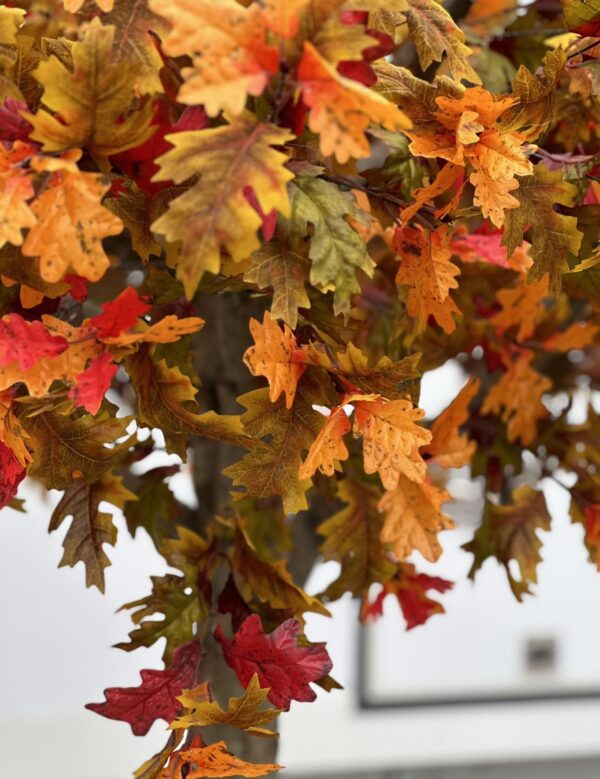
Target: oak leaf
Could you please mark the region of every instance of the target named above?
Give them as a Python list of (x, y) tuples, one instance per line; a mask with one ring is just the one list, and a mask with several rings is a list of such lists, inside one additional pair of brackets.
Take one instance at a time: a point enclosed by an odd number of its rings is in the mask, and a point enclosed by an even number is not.
[(354, 402), (354, 433), (363, 437), (364, 472), (370, 474), (378, 472), (384, 487), (389, 491), (396, 488), (402, 475), (419, 484), (425, 479), (426, 466), (418, 449), (431, 441), (431, 432), (416, 424), (426, 415), (422, 409), (414, 408), (411, 402), (406, 400), (395, 400), (387, 402), (381, 399), (359, 400)]
[(221, 0), (216, 4), (210, 0), (196, 0), (192, 5), (183, 0), (152, 0), (149, 4), (152, 11), (168, 19), (172, 26), (162, 43), (166, 54), (173, 57), (192, 55), (192, 66), (181, 70), (184, 81), (178, 95), (180, 102), (187, 104), (202, 104), (209, 116), (216, 117), (222, 110), (234, 115), (242, 113), (249, 95), (256, 97), (262, 94), (271, 76), (278, 71), (279, 63), (279, 49), (267, 42), (267, 27), (261, 6), (254, 3), (246, 8), (233, 0)]
[(565, 330), (554, 334), (544, 341), (544, 345), (545, 349), (567, 352), (574, 349), (580, 350), (594, 343), (600, 331), (600, 327), (591, 321), (585, 322), (580, 321), (572, 324)]
[(468, 407), (471, 400), (475, 397), (479, 390), (480, 382), (476, 377), (471, 377), (452, 401), (440, 414), (433, 423), (431, 428), (432, 440), (422, 451), (431, 457), (430, 461), (444, 468), (459, 468), (469, 464), (476, 450), (476, 442), (469, 440), (468, 436), (459, 432), (459, 428), (469, 419)]
[[(462, 548), (474, 554), (474, 559), (469, 575), (472, 579), (488, 557), (495, 557), (504, 567), (512, 590), (517, 600), (522, 600), (522, 595), (530, 593), (529, 585), (537, 582), (537, 565), (541, 560), (540, 550), (542, 543), (537, 534), (538, 530), (549, 530), (551, 520), (543, 493), (537, 491), (524, 484), (513, 492), (511, 503), (506, 505), (487, 502), (482, 525), (476, 532), (473, 539)], [(512, 560), (517, 562), (521, 579), (516, 579), (511, 564)]]
[(280, 710), (271, 708), (261, 709), (267, 698), (269, 692), (269, 688), (261, 688), (257, 674), (254, 674), (250, 680), (241, 697), (230, 697), (227, 710), (222, 710), (218, 703), (212, 700), (207, 684), (202, 684), (191, 690), (186, 690), (178, 698), (186, 711), (171, 723), (171, 729), (186, 729), (192, 727), (199, 727), (226, 724), (252, 734), (260, 736), (273, 736), (277, 734), (264, 726), (280, 714)]
[(399, 572), (395, 577), (384, 584), (382, 590), (376, 597), (373, 603), (364, 603), (361, 614), (363, 621), (369, 618), (376, 619), (383, 614), (383, 604), (388, 595), (393, 595), (397, 600), (405, 620), (407, 630), (411, 630), (420, 625), (425, 624), (433, 615), (444, 613), (444, 609), (441, 603), (430, 598), (427, 593), (431, 590), (441, 593), (448, 591), (453, 588), (453, 582), (444, 579), (417, 572), (414, 565), (405, 562), (401, 564)]
[(109, 260), (102, 246), (102, 240), (109, 236), (119, 234), (123, 227), (122, 222), (100, 204), (110, 185), (106, 178), (99, 174), (82, 172), (65, 159), (64, 168), (53, 173), (47, 187), (33, 202), (31, 207), (37, 219), (36, 223), (29, 231), (22, 249), (24, 256), (39, 258), (41, 278), (49, 282), (58, 282), (71, 269), (77, 274), (91, 281), (98, 281), (109, 267)]
[(244, 354), (243, 361), (253, 375), (266, 377), (269, 383), (269, 398), (274, 402), (284, 393), (287, 409), (292, 408), (297, 385), (306, 368), (303, 362), (301, 353), (293, 333), (287, 325), (283, 324), (283, 331), (269, 313), (265, 312), (262, 324), (254, 318), (250, 318), (250, 330), (255, 342), (253, 346), (249, 347)]
[(445, 52), (447, 56), (449, 67), (455, 79), (459, 81), (463, 79), (475, 84), (481, 83), (481, 79), (468, 62), (467, 57), (473, 52), (464, 44), (465, 36), (461, 29), (456, 25), (448, 11), (435, 0), (407, 0), (408, 8), (404, 10), (410, 33), (419, 57), (419, 61), (422, 69), (426, 70), (433, 61), (441, 61)]
[(232, 640), (226, 639), (219, 625), (214, 635), (221, 645), (224, 658), (236, 673), (242, 685), (247, 686), (256, 673), (261, 687), (269, 687), (268, 699), (279, 709), (288, 711), (292, 700), (309, 702), (316, 698), (316, 694), (309, 685), (327, 675), (333, 665), (323, 644), (303, 644), (299, 642), (302, 631), (301, 624), (293, 618), (283, 622), (270, 634), (264, 633), (259, 615), (255, 614), (247, 618)]
[(22, 230), (34, 226), (36, 218), (28, 203), (34, 195), (34, 188), (30, 177), (21, 167), (23, 160), (35, 150), (31, 145), (17, 141), (11, 149), (0, 145), (0, 247), (8, 242), (14, 245), (21, 245), (23, 241)]
[(521, 244), (524, 232), (529, 229), (531, 236), (531, 253), (534, 263), (529, 274), (530, 280), (535, 280), (549, 274), (551, 292), (556, 292), (560, 285), (561, 274), (569, 271), (567, 259), (570, 254), (577, 255), (582, 241), (582, 234), (577, 228), (577, 218), (558, 213), (555, 209), (554, 205), (574, 206), (578, 191), (574, 185), (565, 180), (561, 170), (549, 171), (540, 163), (535, 167), (532, 175), (520, 179), (519, 188), (514, 193), (520, 207), (507, 211), (503, 244), (507, 246), (509, 255)]
[(29, 322), (16, 313), (6, 315), (0, 319), (0, 366), (6, 366), (13, 362), (17, 364), (20, 370), (27, 371), (43, 360), (61, 355), (69, 346), (68, 341), (61, 336), (52, 334), (40, 321)]
[(175, 649), (172, 665), (162, 670), (141, 670), (142, 683), (137, 687), (127, 688), (108, 688), (104, 691), (106, 700), (101, 703), (85, 705), (87, 709), (108, 718), (128, 722), (134, 735), (142, 736), (146, 734), (156, 719), (162, 719), (169, 723), (175, 718), (181, 709), (181, 705), (177, 698), (183, 690), (189, 688), (195, 682), (197, 668), (201, 654), (200, 644), (196, 640)]
[[(177, 648), (193, 639), (195, 626), (209, 613), (209, 607), (195, 582), (191, 584), (181, 576), (169, 574), (160, 577), (151, 576), (152, 590), (149, 596), (123, 605), (118, 611), (129, 610), (135, 627), (130, 633), (128, 641), (117, 643), (116, 647), (125, 651), (132, 651), (142, 646), (148, 647), (165, 638), (163, 657), (166, 663), (171, 663)], [(162, 614), (163, 618), (157, 620), (157, 614)]]
[(351, 193), (341, 191), (336, 185), (319, 178), (320, 168), (313, 168), (296, 177), (290, 186), (291, 216), (290, 230), (293, 236), (299, 240), (311, 234), (309, 254), (311, 262), (310, 283), (325, 291), (334, 290), (334, 313), (348, 313), (351, 306), (351, 296), (362, 291), (356, 275), (359, 270), (369, 276), (373, 275), (374, 263), (367, 251), (365, 243), (348, 222), (348, 216), (359, 221), (364, 217)]
[(419, 551), (426, 560), (434, 562), (438, 559), (442, 552), (437, 536), (440, 531), (453, 528), (455, 523), (441, 511), (441, 505), (451, 499), (449, 493), (426, 480), (418, 484), (400, 475), (397, 486), (383, 495), (378, 505), (380, 511), (384, 512), (385, 518), (381, 534), (382, 542), (390, 545), (397, 560), (404, 561), (414, 550)]
[(177, 779), (184, 776), (188, 779), (201, 779), (205, 777), (256, 777), (280, 770), (282, 766), (275, 764), (257, 764), (244, 761), (227, 751), (225, 742), (221, 741), (205, 746), (199, 745), (200, 738), (196, 736), (189, 748), (180, 750), (172, 754), (169, 762), (157, 779)]
[(176, 315), (171, 314), (150, 325), (138, 320), (135, 330), (128, 332), (123, 332), (115, 336), (104, 336), (98, 339), (109, 345), (126, 346), (138, 343), (163, 344), (173, 343), (185, 336), (198, 331), (203, 327), (204, 321), (198, 317), (186, 317), (180, 318)]
[(0, 440), (0, 509), (8, 506), (16, 495), (20, 483), (26, 475), (26, 470), (19, 462), (14, 452)]
[(371, 149), (365, 133), (371, 121), (389, 130), (404, 130), (410, 128), (410, 121), (396, 106), (366, 87), (342, 76), (323, 58), (310, 42), (305, 42), (304, 50), (298, 71), (298, 78), (301, 83), (303, 100), (309, 109), (308, 124), (311, 131), (318, 134), (321, 153), (326, 156), (334, 155), (339, 163), (343, 164), (352, 158), (359, 159), (369, 156)]
[(0, 392), (0, 441), (8, 448), (21, 467), (26, 468), (32, 457), (29, 449), (33, 446), (33, 442), (22, 427), (15, 413), (15, 405), (11, 391)]
[(343, 406), (332, 408), (329, 415), (311, 446), (304, 461), (298, 471), (298, 478), (302, 480), (310, 478), (318, 470), (328, 476), (332, 476), (335, 470), (341, 470), (339, 462), (348, 459), (349, 453), (343, 438), (351, 429), (350, 420)]
[(110, 387), (113, 379), (118, 370), (118, 365), (113, 362), (113, 355), (109, 353), (102, 353), (92, 359), (86, 369), (75, 377), (75, 385), (69, 390), (68, 397), (72, 399), (75, 406), (85, 408), (88, 413), (94, 415), (99, 411), (103, 398)]
[(498, 415), (507, 425), (507, 435), (510, 442), (520, 441), (525, 447), (530, 446), (536, 441), (538, 421), (547, 417), (549, 412), (542, 402), (542, 396), (552, 388), (553, 383), (549, 378), (541, 374), (531, 366), (533, 353), (526, 350), (512, 361), (498, 383), (490, 389), (482, 405), (481, 413), (485, 415), (492, 413)]
[(333, 560), (340, 563), (341, 569), (338, 578), (327, 587), (325, 594), (329, 600), (335, 600), (350, 590), (354, 596), (363, 596), (374, 582), (385, 582), (394, 574), (396, 567), (391, 560), (387, 549), (380, 537), (383, 524), (383, 515), (377, 505), (381, 492), (372, 485), (347, 478), (340, 482), (337, 491), (337, 497), (346, 504), (342, 509), (329, 518), (318, 527), (318, 533), (325, 538), (319, 549), (325, 560)]
[(401, 264), (396, 276), (396, 283), (407, 287), (407, 307), (410, 315), (419, 319), (422, 327), (426, 325), (429, 317), (432, 315), (446, 333), (455, 331), (456, 323), (452, 315), (461, 313), (450, 295), (450, 290), (459, 287), (455, 277), (461, 272), (450, 260), (452, 253), (450, 246), (450, 236), (444, 226), (429, 234), (419, 228), (405, 228), (398, 229), (394, 241), (394, 247), (401, 258)]
[(26, 118), (34, 127), (30, 138), (43, 144), (44, 151), (52, 152), (72, 148), (85, 147), (94, 155), (105, 157), (139, 145), (151, 135), (154, 129), (150, 127), (152, 112), (151, 104), (147, 102), (141, 109), (135, 111), (131, 85), (135, 80), (136, 66), (128, 62), (115, 63), (112, 58), (115, 27), (103, 26), (97, 17), (89, 26), (82, 41), (72, 45), (73, 71), (69, 70), (58, 57), (52, 56), (41, 63), (35, 71), (35, 77), (44, 88), (42, 102), (46, 110), (40, 110), (34, 115), (28, 114)]
[(515, 288), (502, 289), (497, 292), (497, 299), (503, 309), (492, 316), (490, 321), (503, 333), (512, 328), (517, 327), (516, 339), (522, 341), (532, 336), (537, 325), (543, 317), (545, 313), (543, 302), (549, 293), (549, 284), (548, 274), (528, 284), (525, 277), (521, 275)]
[(117, 538), (117, 529), (114, 525), (112, 515), (99, 510), (100, 503), (104, 501), (121, 510), (126, 502), (135, 500), (136, 496), (124, 487), (121, 478), (107, 472), (99, 481), (89, 484), (77, 480), (68, 487), (53, 512), (49, 526), (49, 532), (56, 531), (68, 517), (73, 517), (63, 541), (64, 553), (58, 567), (67, 566), (73, 567), (83, 561), (86, 572), (86, 587), (96, 586), (102, 593), (105, 589), (105, 580), (104, 569), (111, 563), (103, 548), (104, 543), (114, 546)]
[(276, 209), (284, 216), (289, 216), (290, 210), (286, 186), (294, 175), (284, 167), (287, 156), (271, 147), (283, 145), (293, 137), (287, 130), (257, 121), (252, 115), (245, 113), (228, 124), (206, 130), (183, 132), (166, 137), (175, 147), (157, 160), (161, 168), (154, 180), (172, 180), (179, 184), (195, 176), (200, 178), (188, 191), (171, 201), (169, 208), (151, 227), (155, 232), (164, 234), (168, 241), (182, 241), (182, 247), (177, 266), (177, 276), (183, 282), (186, 294), (191, 299), (204, 272), (209, 271), (216, 274), (220, 268), (220, 249), (225, 248), (236, 262), (246, 259), (261, 245), (256, 234), (262, 220), (245, 196), (246, 187), (251, 186), (264, 214)]
[(146, 299), (140, 297), (135, 288), (128, 286), (114, 300), (101, 304), (102, 312), (88, 320), (88, 325), (95, 330), (98, 338), (102, 339), (117, 336), (124, 330), (130, 330), (137, 322), (138, 318), (149, 312), (151, 308)]

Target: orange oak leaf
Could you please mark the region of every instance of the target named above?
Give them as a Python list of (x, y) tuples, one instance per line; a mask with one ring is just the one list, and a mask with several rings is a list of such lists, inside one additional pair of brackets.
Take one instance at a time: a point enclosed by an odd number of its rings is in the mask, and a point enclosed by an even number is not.
[[(39, 257), (40, 275), (46, 282), (58, 282), (70, 270), (91, 281), (98, 281), (109, 267), (109, 260), (102, 246), (102, 240), (109, 236), (119, 234), (123, 228), (122, 221), (101, 205), (101, 200), (110, 187), (110, 181), (100, 174), (79, 171), (72, 160), (67, 159), (53, 161), (56, 166), (46, 188), (32, 203), (32, 209), (38, 221), (30, 230), (23, 246), (23, 254), (28, 257)], [(40, 167), (46, 167), (48, 163), (41, 163)]]
[(348, 459), (348, 451), (343, 439), (344, 435), (350, 431), (351, 427), (350, 420), (345, 411), (343, 406), (339, 406), (332, 409), (317, 437), (311, 446), (304, 462), (299, 469), (298, 478), (302, 480), (310, 478), (318, 470), (328, 476), (332, 476), (335, 470), (339, 470), (339, 462)]
[[(63, 0), (63, 4), (66, 11), (70, 13), (77, 13), (83, 7), (85, 0)], [(113, 8), (115, 0), (95, 0), (96, 4), (101, 11), (106, 12), (110, 12)]]
[[(187, 335), (198, 331), (203, 327), (204, 321), (198, 317), (189, 317), (179, 318), (175, 315), (169, 315), (149, 326), (140, 320), (137, 320), (136, 330), (132, 332), (122, 332), (116, 336), (105, 336), (99, 338), (104, 344), (126, 346), (136, 343), (172, 343)], [(85, 320), (88, 325), (90, 320)]]
[(69, 390), (69, 397), (73, 400), (76, 407), (83, 407), (91, 414), (95, 415), (98, 411), (105, 395), (118, 369), (118, 365), (113, 362), (113, 356), (109, 353), (102, 353), (93, 358), (86, 369), (75, 377), (75, 385)]
[(234, 0), (196, 0), (192, 4), (188, 0), (150, 0), (150, 7), (153, 12), (168, 19), (173, 26), (162, 43), (165, 53), (173, 57), (192, 55), (192, 67), (182, 69), (184, 81), (177, 98), (183, 103), (193, 105), (201, 104), (209, 116), (214, 117), (224, 110), (234, 115), (240, 114), (244, 109), (248, 95), (257, 96), (262, 94), (271, 76), (277, 72), (279, 64), (279, 49), (267, 42), (267, 27), (260, 4), (256, 3), (246, 8)]
[(175, 751), (171, 756), (168, 764), (159, 775), (158, 779), (179, 779), (184, 776), (188, 779), (200, 779), (204, 777), (256, 777), (280, 770), (282, 766), (275, 764), (255, 764), (246, 762), (227, 751), (225, 741), (220, 741), (203, 747), (200, 737), (195, 736), (189, 748)]
[(367, 474), (378, 472), (384, 487), (388, 490), (395, 489), (402, 475), (417, 483), (424, 481), (427, 466), (419, 453), (419, 448), (431, 442), (431, 432), (417, 424), (426, 415), (422, 409), (414, 408), (411, 402), (406, 400), (385, 401), (379, 398), (374, 400), (360, 400), (354, 402), (354, 434), (363, 436), (363, 445), (364, 467)]
[(309, 0), (265, 0), (265, 4), (264, 16), (266, 27), (277, 35), (285, 39), (293, 38), (297, 34), (300, 23), (300, 15), (303, 9), (309, 4)]
[(17, 141), (11, 145), (0, 144), (0, 248), (7, 242), (20, 246), (23, 240), (22, 230), (34, 226), (36, 218), (27, 202), (34, 196), (34, 190), (29, 176), (22, 163), (37, 152), (36, 147), (21, 141)]
[(451, 499), (449, 493), (426, 480), (419, 484), (400, 475), (397, 486), (383, 495), (378, 505), (380, 511), (384, 512), (385, 518), (381, 533), (381, 541), (390, 545), (397, 559), (403, 562), (414, 550), (419, 551), (426, 560), (434, 562), (438, 559), (442, 552), (437, 536), (440, 531), (453, 528), (456, 523), (441, 511), (441, 505)]
[(491, 322), (503, 333), (516, 326), (517, 330), (516, 338), (520, 341), (527, 339), (533, 334), (537, 325), (546, 313), (542, 301), (549, 296), (549, 277), (547, 273), (538, 280), (528, 283), (525, 275), (521, 274), (516, 286), (512, 288), (499, 290), (497, 294), (498, 301), (503, 309), (491, 317)]
[(309, 110), (308, 124), (311, 131), (318, 134), (320, 149), (323, 155), (334, 155), (341, 164), (352, 158), (359, 159), (370, 155), (370, 147), (365, 132), (371, 122), (378, 124), (389, 130), (404, 130), (410, 127), (410, 121), (403, 112), (386, 99), (355, 81), (342, 77), (319, 53), (309, 42), (305, 42), (303, 55), (299, 66), (298, 77), (302, 87), (302, 97)]
[(31, 462), (32, 458), (29, 448), (33, 445), (33, 441), (22, 427), (14, 412), (13, 405), (13, 394), (9, 391), (0, 392), (0, 442), (4, 444), (12, 453), (14, 457), (21, 467), (25, 468)]
[(269, 395), (271, 401), (275, 402), (281, 394), (285, 394), (287, 408), (292, 408), (297, 385), (306, 367), (302, 362), (302, 356), (292, 330), (284, 323), (282, 331), (277, 321), (272, 318), (269, 312), (265, 312), (262, 324), (254, 318), (250, 319), (250, 330), (256, 344), (248, 348), (244, 355), (244, 362), (253, 375), (266, 377), (269, 383), (270, 390)]
[(433, 317), (446, 333), (455, 331), (456, 323), (452, 315), (461, 313), (450, 295), (450, 290), (459, 287), (455, 277), (459, 274), (459, 268), (450, 261), (452, 254), (447, 228), (443, 226), (428, 234), (421, 228), (402, 228), (397, 230), (394, 240), (394, 248), (401, 258), (401, 264), (396, 276), (396, 283), (407, 287), (407, 306), (410, 316), (419, 318), (422, 327), (426, 326), (429, 316)]
[(459, 428), (468, 420), (468, 406), (479, 390), (480, 382), (476, 377), (471, 377), (450, 404), (441, 413), (436, 419), (431, 427), (432, 441), (424, 450), (431, 458), (430, 462), (445, 468), (458, 468), (470, 463), (476, 448), (476, 443), (469, 440), (468, 436), (460, 433)]
[(510, 442), (520, 441), (525, 447), (533, 444), (536, 438), (538, 421), (547, 417), (549, 412), (541, 401), (542, 395), (552, 388), (552, 381), (541, 374), (531, 366), (534, 353), (526, 349), (512, 362), (498, 383), (489, 390), (481, 409), (482, 414), (497, 414), (507, 425), (507, 434)]
[(406, 225), (413, 219), (415, 215), (424, 205), (445, 192), (458, 180), (459, 185), (451, 202), (446, 207), (436, 210), (436, 216), (441, 216), (455, 208), (462, 192), (463, 186), (464, 174), (461, 166), (449, 162), (444, 165), (431, 183), (424, 187), (416, 189), (412, 193), (414, 201), (410, 206), (402, 210), (401, 215), (402, 224)]
[(600, 331), (600, 327), (591, 322), (574, 322), (565, 330), (549, 337), (543, 344), (546, 349), (564, 352), (572, 350), (579, 350), (594, 343)]

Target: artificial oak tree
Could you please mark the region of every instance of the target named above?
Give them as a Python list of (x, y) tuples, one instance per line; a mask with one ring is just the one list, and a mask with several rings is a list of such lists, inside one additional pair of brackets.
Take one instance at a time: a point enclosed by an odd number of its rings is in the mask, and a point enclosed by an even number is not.
[[(304, 616), (349, 593), (362, 602), (361, 619), (378, 618), (385, 598), (397, 599), (409, 630), (444, 609), (429, 593), (446, 591), (452, 583), (419, 572), (419, 557), (435, 563), (441, 553), (438, 534), (454, 526), (444, 511), (451, 469), (468, 467), (483, 485), (485, 504), (480, 527), (466, 547), (473, 556), (472, 577), (489, 556), (498, 559), (518, 600), (535, 584), (541, 544), (536, 531), (551, 527), (540, 481), (570, 473), (571, 512), (594, 562), (600, 566), (600, 423), (590, 406), (585, 423), (573, 425), (569, 413), (575, 393), (598, 386), (599, 234), (600, 1), (538, 0), (522, 9), (511, 0), (440, 4), (433, 0), (25, 0), (0, 5), (0, 507), (22, 508), (16, 492), (26, 474), (63, 494), (50, 519), (50, 531), (65, 525), (63, 565), (85, 564), (86, 584), (104, 590), (104, 572), (117, 536), (110, 507), (124, 512), (130, 534), (147, 533), (174, 572), (151, 580), (147, 597), (128, 605), (134, 625), (121, 650), (161, 643), (165, 668), (142, 670), (138, 686), (111, 689), (89, 708), (144, 735), (158, 718), (172, 727), (165, 748), (136, 772), (138, 779), (266, 774), (275, 769), (275, 719), (295, 701), (313, 701), (316, 686), (336, 688), (327, 648), (304, 634)], [(454, 358), (464, 366), (465, 386), (441, 415), (429, 422), (419, 404), (420, 377)], [(192, 464), (198, 510), (181, 505), (168, 483), (182, 465), (151, 467), (148, 459), (158, 449)], [(308, 594), (301, 586), (319, 558), (339, 562), (339, 575), (321, 594)]]

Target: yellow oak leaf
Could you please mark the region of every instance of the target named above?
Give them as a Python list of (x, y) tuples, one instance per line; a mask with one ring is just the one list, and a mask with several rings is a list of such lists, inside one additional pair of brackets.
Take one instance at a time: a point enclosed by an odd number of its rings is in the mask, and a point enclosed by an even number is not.
[(383, 495), (378, 505), (380, 511), (384, 512), (385, 517), (381, 535), (382, 542), (390, 545), (397, 559), (403, 562), (414, 550), (419, 551), (426, 560), (434, 562), (439, 558), (442, 552), (437, 536), (440, 531), (453, 528), (456, 523), (441, 511), (441, 505), (451, 499), (449, 494), (426, 480), (419, 484), (401, 475), (396, 487)]
[(458, 468), (469, 464), (476, 449), (476, 443), (469, 440), (468, 436), (460, 433), (459, 428), (468, 420), (468, 406), (479, 390), (480, 380), (472, 376), (452, 401), (441, 413), (431, 425), (432, 442), (423, 450), (432, 457), (430, 461), (444, 468)]
[(13, 397), (12, 393), (8, 391), (0, 392), (0, 441), (10, 449), (17, 460), (22, 467), (26, 467), (32, 458), (29, 448), (33, 446), (33, 441), (25, 431), (18, 420), (13, 411)]
[(533, 352), (523, 351), (509, 366), (498, 383), (489, 390), (481, 409), (482, 414), (496, 414), (506, 423), (508, 439), (513, 443), (519, 441), (526, 447), (534, 443), (537, 436), (537, 423), (548, 416), (548, 411), (542, 402), (542, 396), (552, 388), (552, 381), (541, 374), (531, 366)]
[(100, 174), (82, 172), (71, 166), (68, 161), (55, 160), (55, 164), (60, 168), (52, 174), (47, 186), (33, 202), (31, 208), (37, 219), (36, 224), (31, 227), (23, 246), (23, 254), (28, 257), (39, 257), (41, 279), (48, 282), (57, 282), (70, 270), (92, 281), (98, 281), (109, 267), (109, 260), (102, 246), (102, 240), (106, 237), (121, 233), (123, 226), (121, 220), (101, 205), (101, 200), (110, 187), (110, 181)]
[(242, 696), (229, 698), (228, 709), (224, 711), (211, 697), (208, 684), (204, 683), (191, 690), (184, 690), (178, 699), (187, 711), (171, 723), (171, 729), (186, 729), (192, 727), (201, 727), (225, 724), (254, 735), (271, 737), (277, 734), (264, 726), (281, 713), (279, 709), (272, 708), (260, 709), (267, 699), (269, 688), (261, 688), (257, 674), (253, 675)]
[(326, 156), (334, 155), (342, 165), (351, 158), (359, 159), (370, 155), (370, 145), (365, 133), (371, 121), (389, 130), (404, 130), (412, 126), (407, 116), (394, 105), (376, 93), (357, 82), (343, 77), (319, 53), (311, 43), (306, 41), (298, 72), (298, 77), (302, 87), (303, 100), (309, 108), (308, 124), (311, 131), (318, 134), (321, 153)]
[(233, 0), (196, 0), (192, 4), (187, 0), (151, 0), (149, 5), (152, 11), (168, 19), (172, 26), (163, 43), (164, 52), (173, 57), (191, 55), (193, 67), (182, 69), (184, 81), (177, 99), (186, 104), (202, 104), (209, 116), (217, 116), (222, 110), (234, 115), (240, 114), (245, 108), (248, 95), (257, 96), (263, 93), (271, 75), (277, 72), (279, 65), (279, 49), (267, 43), (267, 27), (260, 4), (255, 3), (246, 8)]
[(177, 266), (177, 276), (183, 282), (187, 298), (192, 297), (204, 272), (218, 273), (220, 267), (220, 249), (225, 248), (236, 263), (246, 259), (260, 246), (257, 232), (263, 221), (246, 196), (249, 189), (253, 191), (263, 213), (268, 214), (275, 208), (284, 216), (291, 215), (286, 185), (294, 176), (285, 166), (287, 156), (271, 147), (283, 145), (293, 137), (287, 130), (260, 122), (251, 114), (244, 114), (225, 125), (205, 130), (182, 132), (166, 137), (175, 147), (157, 159), (161, 169), (155, 178), (159, 180), (172, 180), (179, 184), (197, 176), (200, 180), (183, 194), (171, 201), (168, 211), (153, 223), (152, 229), (172, 242), (180, 241), (182, 246)]
[(513, 327), (517, 327), (517, 340), (522, 341), (530, 337), (534, 332), (537, 325), (546, 313), (542, 302), (549, 295), (549, 279), (546, 273), (542, 278), (528, 284), (525, 275), (520, 275), (517, 285), (512, 288), (498, 290), (497, 299), (503, 309), (491, 317), (491, 322), (503, 333)]
[(293, 403), (297, 385), (306, 367), (302, 362), (302, 356), (294, 335), (291, 329), (284, 323), (282, 331), (276, 320), (272, 319), (269, 312), (265, 312), (262, 324), (252, 317), (250, 321), (250, 330), (255, 342), (244, 354), (244, 362), (253, 375), (266, 377), (269, 383), (270, 391), (269, 396), (272, 402), (276, 401), (283, 392), (285, 395), (287, 408), (291, 408)]
[(317, 437), (311, 446), (304, 462), (298, 471), (298, 478), (302, 480), (310, 478), (318, 470), (328, 476), (332, 476), (335, 470), (340, 470), (339, 462), (348, 459), (348, 451), (343, 439), (344, 435), (350, 431), (351, 427), (350, 420), (343, 407), (340, 406), (332, 409)]
[(389, 491), (396, 488), (402, 475), (419, 484), (425, 479), (426, 465), (419, 452), (419, 448), (431, 442), (431, 432), (417, 424), (426, 414), (421, 408), (413, 408), (412, 402), (405, 400), (385, 401), (379, 398), (374, 400), (360, 400), (354, 402), (354, 435), (362, 435), (363, 441), (364, 468), (367, 475), (378, 472), (384, 487)]
[(452, 315), (461, 313), (450, 295), (450, 290), (459, 286), (456, 277), (460, 271), (450, 260), (452, 253), (450, 246), (450, 237), (445, 227), (441, 227), (429, 234), (420, 228), (406, 228), (398, 229), (394, 242), (394, 247), (400, 256), (401, 264), (396, 276), (396, 283), (407, 287), (407, 306), (410, 316), (419, 318), (422, 327), (426, 326), (429, 317), (433, 316), (446, 333), (455, 331), (456, 323)]
[(57, 151), (84, 146), (97, 156), (106, 157), (139, 145), (149, 138), (156, 129), (150, 126), (152, 116), (152, 107), (149, 101), (136, 111), (132, 86), (135, 81), (137, 66), (126, 61), (115, 63), (112, 59), (115, 28), (109, 25), (104, 27), (97, 17), (87, 28), (84, 39), (72, 45), (73, 69), (69, 69), (56, 55), (41, 62), (34, 72), (35, 77), (44, 88), (42, 102), (45, 109), (39, 109), (35, 115), (27, 114), (27, 119), (34, 127), (31, 138), (42, 143), (45, 151)]
[(35, 147), (17, 140), (11, 147), (0, 146), (0, 248), (8, 242), (14, 245), (21, 245), (23, 240), (22, 230), (34, 226), (36, 218), (27, 202), (34, 196), (34, 190), (30, 178), (21, 165), (23, 160), (35, 153)]
[(481, 169), (471, 173), (469, 179), (475, 188), (473, 204), (480, 207), (484, 217), (489, 218), (496, 227), (503, 226), (505, 219), (505, 210), (519, 207), (519, 202), (510, 192), (519, 188), (519, 182), (515, 179), (492, 179)]

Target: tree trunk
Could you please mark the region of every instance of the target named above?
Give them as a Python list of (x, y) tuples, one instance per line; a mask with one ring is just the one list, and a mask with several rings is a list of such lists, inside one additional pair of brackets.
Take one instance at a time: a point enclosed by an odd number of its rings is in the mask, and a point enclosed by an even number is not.
[[(195, 337), (196, 366), (203, 382), (198, 397), (203, 410), (211, 409), (222, 414), (240, 413), (241, 409), (235, 398), (259, 386), (242, 361), (244, 352), (252, 343), (248, 324), (251, 317), (262, 319), (268, 298), (253, 297), (246, 293), (227, 293), (223, 294), (198, 294), (195, 300), (198, 313), (207, 323)], [(206, 527), (215, 515), (230, 503), (231, 482), (222, 475), (222, 470), (240, 458), (243, 452), (233, 447), (203, 438), (194, 438), (192, 444), (192, 458), (193, 476), (199, 504), (197, 521), (199, 529)], [(288, 568), (295, 582), (300, 585), (305, 582), (315, 562), (318, 542), (315, 528), (324, 517), (325, 509), (316, 505), (295, 517), (293, 529), (294, 547), (288, 562)], [(276, 762), (278, 742), (274, 739), (255, 737), (230, 727), (202, 728), (202, 735), (208, 741), (224, 739), (229, 749), (241, 758), (255, 762)], [(236, 676), (226, 664), (212, 637), (205, 638), (205, 653), (201, 670), (202, 679), (211, 682), (221, 705), (226, 707), (229, 696), (241, 694), (241, 687)]]

